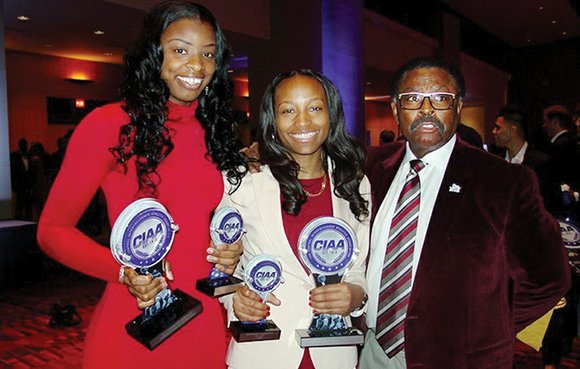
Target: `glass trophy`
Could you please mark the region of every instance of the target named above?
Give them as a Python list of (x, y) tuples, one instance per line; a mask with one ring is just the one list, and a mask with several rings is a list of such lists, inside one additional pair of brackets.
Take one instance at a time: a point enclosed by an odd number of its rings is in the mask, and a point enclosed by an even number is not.
[[(318, 217), (307, 224), (301, 232), (298, 241), (298, 250), (301, 261), (313, 276), (317, 287), (329, 284), (340, 283), (359, 253), (356, 243), (356, 236), (351, 227), (341, 219), (333, 217)], [(314, 347), (361, 345), (364, 341), (363, 333), (359, 330), (348, 326), (346, 319), (341, 314), (314, 314), (313, 319), (308, 329), (302, 329), (296, 330), (296, 338), (301, 348)]]
[[(112, 255), (118, 263), (133, 268), (138, 274), (151, 274), (154, 278), (163, 275), (162, 262), (170, 250), (175, 233), (179, 229), (168, 212), (157, 200), (150, 198), (143, 198), (135, 201), (127, 206), (116, 220), (112, 229), (110, 242)], [(167, 288), (156, 294), (154, 305), (144, 309), (140, 315), (125, 325), (127, 333), (149, 349), (153, 350), (172, 334), (201, 312), (202, 308), (201, 302), (179, 290), (172, 291)]]
[(577, 275), (580, 275), (580, 227), (568, 217), (557, 217), (556, 219), (560, 226), (563, 243), (566, 249), (568, 256), (569, 263), (573, 270)]
[[(215, 246), (222, 244), (232, 244), (238, 241), (242, 237), (245, 232), (241, 215), (234, 207), (223, 207), (215, 212), (210, 223), (210, 236)], [(234, 292), (243, 285), (243, 281), (236, 277), (220, 271), (214, 266), (211, 270), (209, 276), (196, 282), (196, 289), (211, 297), (219, 297)]]
[[(244, 277), (246, 285), (260, 296), (261, 300), (265, 303), (269, 294), (277, 288), (281, 282), (283, 284), (281, 265), (276, 259), (271, 256), (265, 254), (261, 254), (252, 258), (245, 268)], [(267, 340), (276, 340), (280, 338), (281, 331), (272, 320), (265, 319), (255, 322), (230, 321), (230, 329), (233, 338), (238, 342), (260, 341)]]

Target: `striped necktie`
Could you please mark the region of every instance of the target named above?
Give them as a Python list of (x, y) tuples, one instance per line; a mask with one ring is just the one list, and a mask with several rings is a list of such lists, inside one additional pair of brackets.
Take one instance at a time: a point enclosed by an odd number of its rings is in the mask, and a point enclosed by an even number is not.
[(420, 183), (418, 172), (426, 166), (421, 160), (412, 160), (410, 163), (411, 169), (406, 178), (405, 184), (399, 197), (391, 223), (381, 278), (377, 319), (377, 340), (390, 359), (404, 348), (404, 323), (410, 296), (412, 284), (412, 271), (414, 247), (420, 201)]

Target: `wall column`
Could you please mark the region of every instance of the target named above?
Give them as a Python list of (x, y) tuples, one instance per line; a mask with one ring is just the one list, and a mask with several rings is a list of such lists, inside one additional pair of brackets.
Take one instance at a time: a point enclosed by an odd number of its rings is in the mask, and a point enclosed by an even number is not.
[(360, 0), (322, 0), (322, 72), (333, 81), (341, 95), (344, 107), (346, 123), (349, 133), (358, 138), (362, 143), (366, 143), (365, 136), (364, 103), (364, 82), (363, 21), (364, 2)]
[[(10, 177), (9, 146), (7, 95), (6, 62), (4, 43), (0, 47), (0, 220), (5, 219), (12, 218), (11, 181)], [(0, 39), (4, 41), (4, 13), (3, 0), (0, 0)]]

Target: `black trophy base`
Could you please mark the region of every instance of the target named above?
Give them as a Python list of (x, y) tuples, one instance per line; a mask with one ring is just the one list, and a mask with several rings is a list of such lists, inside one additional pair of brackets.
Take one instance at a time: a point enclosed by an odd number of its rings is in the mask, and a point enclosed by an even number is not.
[(277, 340), (280, 338), (281, 331), (272, 320), (268, 320), (262, 324), (244, 324), (239, 321), (231, 321), (229, 329), (234, 339), (240, 343), (254, 341)]
[(152, 317), (144, 321), (142, 314), (137, 317), (125, 325), (127, 333), (149, 349), (153, 350), (172, 334), (196, 316), (202, 312), (202, 305), (200, 301), (190, 296), (179, 290), (175, 290), (171, 292), (178, 298), (173, 303), (162, 310)]
[(233, 276), (229, 276), (228, 278), (217, 279), (213, 279), (207, 278), (201, 279), (196, 282), (196, 289), (201, 292), (211, 297), (218, 297), (232, 293), (243, 286), (244, 281), (238, 278)]
[(363, 332), (355, 328), (347, 328), (349, 329), (339, 330), (316, 331), (305, 329), (296, 330), (296, 336), (298, 343), (302, 348), (313, 347), (344, 346), (362, 345), (364, 342), (364, 337)]

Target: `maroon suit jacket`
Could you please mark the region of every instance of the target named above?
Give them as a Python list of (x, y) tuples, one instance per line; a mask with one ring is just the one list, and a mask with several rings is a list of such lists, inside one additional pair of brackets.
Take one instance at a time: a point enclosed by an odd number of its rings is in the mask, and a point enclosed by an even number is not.
[[(405, 344), (407, 368), (440, 369), (512, 369), (514, 334), (553, 308), (570, 287), (569, 270), (558, 224), (544, 208), (539, 192), (537, 180), (530, 170), (522, 166), (511, 165), (481, 150), (473, 148), (458, 139), (451, 156), (436, 201), (427, 232), (413, 287), (405, 324)], [(371, 185), (375, 213), (382, 202), (401, 162), (405, 152), (405, 141), (379, 147), (370, 151), (366, 169)], [(448, 190), (454, 183), (462, 188), (459, 193)]]

